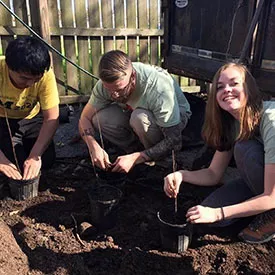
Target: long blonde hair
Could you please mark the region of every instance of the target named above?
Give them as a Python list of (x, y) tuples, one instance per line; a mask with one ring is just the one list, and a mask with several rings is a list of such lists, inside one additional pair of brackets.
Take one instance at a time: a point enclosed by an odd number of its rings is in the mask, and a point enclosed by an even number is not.
[[(211, 90), (208, 97), (206, 108), (205, 121), (203, 127), (202, 134), (205, 141), (209, 146), (222, 151), (231, 149), (237, 140), (246, 140), (252, 137), (258, 129), (261, 116), (263, 96), (258, 87), (254, 78), (244, 65), (233, 63), (229, 63), (224, 65), (218, 70), (213, 79)], [(234, 117), (220, 107), (216, 99), (218, 81), (222, 72), (230, 67), (234, 67), (240, 72), (243, 82), (243, 87), (245, 95), (245, 103), (240, 112), (240, 128), (239, 133), (236, 133), (236, 121)]]

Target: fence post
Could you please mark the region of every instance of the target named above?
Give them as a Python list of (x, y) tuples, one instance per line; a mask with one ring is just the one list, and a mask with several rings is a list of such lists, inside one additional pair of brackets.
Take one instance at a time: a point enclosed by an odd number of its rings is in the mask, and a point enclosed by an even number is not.
[(47, 0), (39, 0), (39, 17), (41, 34), (43, 38), (46, 42), (50, 44), (51, 42), (49, 16), (49, 12)]

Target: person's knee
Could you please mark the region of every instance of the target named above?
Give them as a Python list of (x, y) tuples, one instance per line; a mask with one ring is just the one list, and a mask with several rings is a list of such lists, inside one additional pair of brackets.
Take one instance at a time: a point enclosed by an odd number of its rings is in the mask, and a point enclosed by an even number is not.
[(94, 128), (98, 130), (100, 128), (103, 130), (105, 126), (111, 125), (112, 127), (122, 125), (128, 124), (128, 118), (120, 107), (116, 105), (114, 105), (106, 108), (102, 109), (95, 114), (92, 119), (92, 123)]
[(262, 193), (264, 189), (264, 150), (263, 145), (259, 142), (255, 140), (245, 141), (236, 143), (234, 150), (234, 155), (237, 167), (239, 171), (241, 176), (244, 180), (254, 195), (258, 195)]
[(236, 162), (240, 162), (240, 160), (242, 160), (247, 151), (248, 146), (247, 146), (246, 142), (237, 142), (234, 147), (234, 157)]
[(144, 133), (148, 132), (148, 129), (151, 124), (149, 117), (146, 111), (141, 109), (136, 109), (136, 110), (132, 112), (130, 119), (130, 126), (134, 131), (134, 132), (138, 134), (140, 133)]
[[(98, 130), (99, 129), (101, 125), (105, 125), (108, 120), (108, 112), (104, 109), (101, 110), (97, 112), (96, 113), (92, 118), (92, 124), (94, 128)], [(109, 113), (110, 118), (111, 117)]]
[(52, 167), (56, 159), (56, 154), (54, 142), (52, 141), (49, 145), (45, 152), (43, 154), (41, 160), (42, 158), (42, 166), (41, 168), (46, 170)]
[(259, 141), (253, 140), (249, 140), (245, 141), (241, 141), (236, 143), (234, 149), (234, 156), (236, 164), (238, 168), (238, 169), (243, 170), (245, 166), (251, 164), (252, 161), (255, 166), (257, 162), (259, 166), (260, 165), (264, 165), (264, 162), (263, 145), (258, 142)]

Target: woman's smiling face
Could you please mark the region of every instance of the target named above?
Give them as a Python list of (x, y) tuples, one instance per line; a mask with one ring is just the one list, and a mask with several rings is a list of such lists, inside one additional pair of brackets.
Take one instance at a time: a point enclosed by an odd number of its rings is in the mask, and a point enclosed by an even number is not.
[(222, 71), (218, 80), (217, 87), (216, 99), (220, 107), (224, 110), (228, 112), (232, 115), (237, 119), (239, 119), (240, 110), (246, 103), (246, 94), (244, 90), (244, 78), (240, 71), (236, 67), (232, 66)]

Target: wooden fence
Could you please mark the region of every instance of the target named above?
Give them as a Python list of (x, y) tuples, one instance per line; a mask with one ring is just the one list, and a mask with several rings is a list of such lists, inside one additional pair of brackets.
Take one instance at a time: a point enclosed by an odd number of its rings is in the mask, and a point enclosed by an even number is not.
[[(163, 32), (161, 21), (161, 0), (0, 0), (0, 54), (3, 54), (9, 41), (17, 36), (33, 34), (27, 27), (29, 26), (58, 51), (84, 69), (97, 76), (99, 59), (103, 53), (113, 49), (119, 49), (128, 53), (132, 60), (161, 66), (161, 43)], [(69, 95), (89, 95), (96, 79), (84, 73), (54, 52), (52, 56), (53, 64), (58, 83), (58, 87), (60, 96)], [(12, 13), (8, 11), (7, 7), (19, 17), (27, 26), (21, 23)]]

